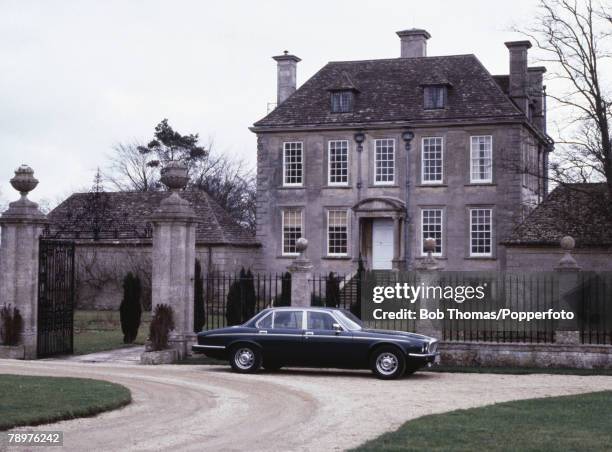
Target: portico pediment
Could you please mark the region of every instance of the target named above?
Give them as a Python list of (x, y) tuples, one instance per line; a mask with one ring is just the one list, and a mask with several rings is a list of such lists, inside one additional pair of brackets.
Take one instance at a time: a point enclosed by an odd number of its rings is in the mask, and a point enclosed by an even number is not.
[(389, 212), (404, 213), (406, 209), (404, 201), (398, 198), (392, 197), (370, 197), (372, 198), (367, 198), (360, 201), (353, 206), (353, 210), (356, 212), (368, 213), (383, 212)]

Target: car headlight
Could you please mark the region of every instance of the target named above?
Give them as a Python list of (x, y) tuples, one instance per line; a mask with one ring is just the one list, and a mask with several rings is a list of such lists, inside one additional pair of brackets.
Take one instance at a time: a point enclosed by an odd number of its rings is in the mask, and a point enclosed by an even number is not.
[(428, 348), (427, 350), (429, 354), (435, 353), (437, 349), (438, 343), (437, 341), (432, 341), (428, 343)]

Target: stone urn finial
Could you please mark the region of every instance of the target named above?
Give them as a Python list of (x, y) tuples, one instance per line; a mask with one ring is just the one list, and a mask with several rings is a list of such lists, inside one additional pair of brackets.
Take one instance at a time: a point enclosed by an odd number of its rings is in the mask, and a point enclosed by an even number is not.
[(187, 166), (183, 163), (179, 161), (169, 161), (160, 171), (160, 178), (162, 183), (167, 186), (169, 190), (174, 192), (185, 188), (189, 179)]
[(306, 256), (306, 251), (308, 247), (308, 241), (305, 237), (301, 237), (297, 239), (295, 244), (296, 250), (300, 253), (298, 257), (294, 260), (289, 269), (292, 271), (298, 269), (304, 270), (312, 268), (312, 265), (310, 261)]
[(10, 181), (11, 185), (15, 190), (19, 191), (23, 199), (27, 198), (27, 194), (31, 191), (37, 186), (39, 182), (34, 176), (34, 170), (27, 165), (23, 164), (15, 171), (15, 175)]
[(573, 256), (572, 257), (572, 252), (575, 247), (575, 239), (570, 236), (564, 236), (560, 241), (560, 246), (565, 252), (563, 256), (560, 260), (555, 270), (562, 271), (579, 271), (581, 268)]
[(426, 258), (421, 261), (416, 268), (419, 270), (436, 270), (440, 268), (436, 260), (433, 255), (436, 247), (436, 239), (429, 237), (424, 239), (423, 245), (423, 249), (427, 254)]

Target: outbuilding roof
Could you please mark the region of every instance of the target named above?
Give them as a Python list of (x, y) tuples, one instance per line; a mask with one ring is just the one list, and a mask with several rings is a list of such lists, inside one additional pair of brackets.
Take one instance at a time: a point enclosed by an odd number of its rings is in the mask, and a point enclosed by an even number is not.
[[(106, 192), (74, 193), (49, 213), (49, 236), (59, 238), (113, 240), (150, 239), (152, 230), (150, 219), (162, 200), (170, 194), (165, 192)], [(216, 202), (205, 191), (181, 191), (180, 196), (190, 202), (199, 219), (196, 229), (196, 243), (210, 245), (230, 245), (255, 246), (259, 244), (253, 235), (239, 224)]]
[(522, 223), (515, 228), (507, 240), (502, 243), (506, 245), (517, 245), (521, 246), (544, 245), (558, 246), (561, 238), (567, 235), (574, 237), (577, 247), (604, 246), (612, 246), (612, 203), (605, 183), (583, 183), (562, 185), (555, 188), (543, 202), (534, 209)]

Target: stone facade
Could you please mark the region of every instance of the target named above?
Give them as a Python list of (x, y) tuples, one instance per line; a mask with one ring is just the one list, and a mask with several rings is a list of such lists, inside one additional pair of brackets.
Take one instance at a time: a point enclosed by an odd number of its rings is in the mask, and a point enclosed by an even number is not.
[[(282, 272), (296, 256), (283, 253), (283, 212), (294, 208), (302, 212), (302, 234), (309, 242), (308, 256), (317, 272), (349, 274), (355, 270), (360, 255), (368, 268), (373, 268), (373, 226), (375, 219), (390, 219), (393, 223), (393, 246), (392, 269), (414, 269), (424, 257), (421, 215), (423, 209), (442, 209), (442, 253), (437, 256), (444, 270), (504, 270), (507, 259), (505, 247), (498, 245), (545, 195), (546, 185), (541, 175), (552, 143), (543, 132), (544, 118), (541, 80), (542, 68), (527, 69), (527, 42), (509, 43), (512, 73), (501, 81), (491, 77), (474, 57), (424, 57), (424, 42), (420, 42), (418, 55), (404, 50), (400, 59), (356, 62), (330, 63), (252, 129), (258, 137), (257, 158), (257, 240), (263, 245), (259, 270)], [(472, 208), (492, 209), (492, 249), (489, 256), (472, 257), (470, 251), (470, 212)], [(490, 136), (492, 141), (492, 181), (484, 183), (470, 183), (471, 139), (475, 136)], [(442, 180), (432, 184), (422, 180), (423, 138), (439, 136), (442, 140)], [(375, 142), (378, 138), (394, 140), (394, 182), (384, 186), (375, 184)], [(331, 209), (348, 211), (347, 252), (340, 256), (328, 253), (328, 213)], [(344, 186), (329, 185), (329, 141), (348, 141), (348, 183)], [(284, 143), (302, 143), (303, 182), (299, 187), (284, 183)], [(447, 86), (448, 103), (442, 112), (423, 111), (423, 83)], [(350, 113), (330, 115), (329, 92), (341, 88), (353, 93), (354, 110)], [(511, 102), (510, 87), (514, 97), (519, 96), (529, 113), (519, 109)], [(526, 163), (536, 174), (530, 179), (519, 171)], [(399, 36), (417, 34), (422, 41), (430, 36), (422, 30), (410, 31)], [(485, 106), (477, 95), (480, 90), (491, 96)], [(405, 70), (396, 80), (387, 74), (394, 70)], [(427, 71), (420, 66), (432, 65)]]

